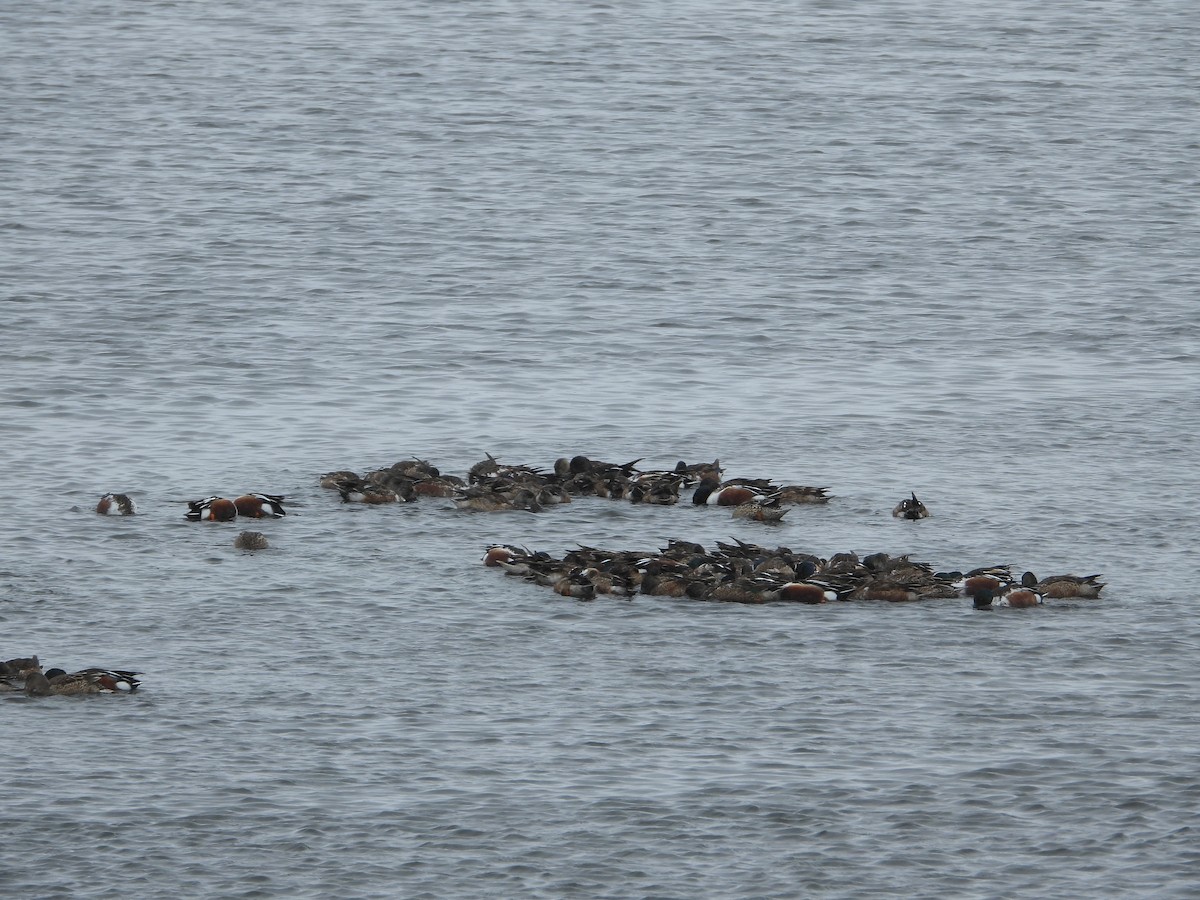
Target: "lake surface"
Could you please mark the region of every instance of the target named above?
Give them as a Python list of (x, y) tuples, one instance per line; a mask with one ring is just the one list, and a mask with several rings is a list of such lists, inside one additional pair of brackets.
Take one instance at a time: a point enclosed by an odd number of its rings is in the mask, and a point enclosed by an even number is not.
[[(1200, 11), (1193, 3), (707, 3), (189, 4), (46, 3), (0, 8), (0, 461), (8, 483), (0, 525), (0, 659), (37, 653), (47, 666), (136, 668), (144, 686), (130, 697), (3, 697), (7, 836), (0, 854), (0, 886), (23, 897), (1184, 897), (1200, 890), (1200, 635), (1191, 576), (1200, 539), (1197, 69)], [(754, 607), (647, 597), (579, 603), (479, 564), (492, 541), (563, 553), (579, 543), (620, 550), (735, 539), (817, 553), (907, 553), (942, 570), (1006, 563), (1044, 575), (1104, 573), (1103, 598), (978, 614), (967, 600)], [(542, 512), (468, 513), (439, 498), (379, 509), (341, 503), (318, 476), (418, 456), (460, 476), (487, 455), (540, 467), (576, 453), (659, 468), (720, 458), (728, 474), (829, 487), (829, 505), (795, 509), (776, 527), (730, 519), (727, 510), (585, 499)], [(260, 524), (273, 547), (251, 554), (232, 548), (241, 524), (185, 522), (187, 500), (248, 491), (286, 494), (289, 516)], [(91, 511), (107, 490), (133, 494), (139, 516), (101, 519)], [(913, 490), (934, 515), (914, 524), (889, 514)]]

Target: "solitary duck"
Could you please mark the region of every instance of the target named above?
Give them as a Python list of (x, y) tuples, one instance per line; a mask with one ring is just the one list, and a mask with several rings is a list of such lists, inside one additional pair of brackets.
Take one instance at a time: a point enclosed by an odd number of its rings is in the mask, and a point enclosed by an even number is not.
[(243, 531), (234, 539), (234, 548), (244, 550), (260, 550), (269, 548), (269, 541), (263, 533), (258, 531)]
[(930, 513), (926, 507), (916, 496), (914, 491), (909, 499), (902, 500), (891, 512), (894, 517), (910, 520), (917, 520), (930, 517)]
[(136, 514), (136, 504), (127, 494), (106, 493), (99, 501), (95, 509), (96, 513), (102, 515), (126, 516)]

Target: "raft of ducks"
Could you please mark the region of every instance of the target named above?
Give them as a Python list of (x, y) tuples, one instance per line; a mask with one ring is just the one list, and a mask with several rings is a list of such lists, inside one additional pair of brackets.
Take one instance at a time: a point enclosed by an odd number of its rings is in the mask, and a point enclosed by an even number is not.
[(827, 559), (781, 546), (771, 549), (734, 539), (732, 543), (719, 542), (712, 551), (694, 542), (672, 540), (658, 551), (609, 551), (583, 546), (560, 557), (507, 544), (488, 545), (483, 558), (484, 565), (577, 599), (590, 601), (603, 594), (631, 600), (636, 594), (750, 604), (781, 602), (819, 604), (841, 601), (911, 602), (930, 599), (971, 598), (976, 609), (1024, 608), (1042, 605), (1046, 598), (1097, 598), (1104, 585), (1097, 576), (1059, 575), (1041, 579), (1027, 571), (1015, 578), (1010, 565), (985, 566), (967, 571), (935, 571), (931, 565), (911, 560), (908, 555), (837, 553)]
[[(936, 572), (928, 565), (878, 552), (860, 559), (855, 553), (838, 553), (827, 559), (781, 547), (771, 550), (737, 541), (710, 551), (690, 542), (673, 541), (659, 553), (611, 552), (582, 547), (560, 559), (507, 545), (489, 547), (485, 563), (581, 600), (605, 593), (628, 598), (638, 593), (746, 603), (869, 600), (899, 602), (969, 596), (977, 609), (1037, 606), (1046, 598), (1097, 597), (1102, 586), (1097, 575), (1038, 578), (1029, 572), (1015, 578), (1009, 565), (984, 567), (966, 572)], [(582, 455), (558, 458), (549, 468), (505, 463), (488, 454), (462, 477), (446, 474), (425, 459), (407, 459), (361, 474), (346, 468), (321, 475), (320, 486), (337, 491), (343, 503), (378, 505), (415, 502), (422, 497), (448, 498), (456, 509), (483, 512), (514, 510), (537, 512), (587, 496), (652, 505), (692, 504), (726, 507), (734, 518), (775, 524), (794, 506), (827, 504), (831, 498), (826, 487), (778, 483), (768, 478), (725, 478), (720, 461), (689, 464), (681, 460), (671, 469), (639, 468), (642, 458), (620, 463), (598, 461)], [(212, 496), (189, 502), (185, 518), (191, 521), (229, 522), (241, 518), (278, 518), (286, 515), (282, 494), (248, 493), (233, 497)], [(129, 495), (110, 493), (100, 499), (95, 512), (107, 515), (132, 515), (137, 507)], [(931, 517), (928, 507), (912, 492), (892, 509), (894, 518), (915, 521)], [(242, 531), (233, 544), (240, 549), (255, 550), (270, 546), (261, 531)]]
[(119, 694), (135, 692), (141, 683), (135, 671), (91, 667), (68, 673), (60, 668), (49, 668), (44, 671), (36, 655), (29, 657), (11, 659), (0, 663), (0, 693), (22, 691), (29, 696)]
[(799, 485), (778, 485), (765, 478), (738, 478), (723, 481), (720, 461), (692, 465), (681, 460), (672, 470), (638, 469), (641, 458), (623, 463), (596, 461), (582, 455), (557, 459), (550, 470), (523, 464), (506, 464), (487, 453), (486, 458), (470, 468), (465, 478), (444, 474), (423, 460), (406, 460), (361, 476), (348, 469), (322, 475), (321, 486), (338, 490), (343, 501), (375, 504), (414, 501), (423, 496), (449, 498), (457, 509), (486, 512), (517, 510), (536, 512), (586, 496), (653, 505), (673, 505), (681, 502), (684, 489), (692, 489), (691, 503), (730, 506), (733, 517), (764, 521), (780, 521), (789, 505), (828, 503), (828, 488)]
[[(691, 504), (720, 506), (730, 508), (732, 517), (765, 522), (780, 522), (790, 506), (824, 504), (830, 500), (828, 488), (794, 484), (780, 485), (768, 478), (722, 478), (723, 472), (719, 459), (711, 463), (689, 464), (681, 460), (673, 469), (639, 469), (640, 458), (626, 463), (599, 462), (582, 455), (559, 458), (550, 469), (522, 464), (504, 464), (488, 453), (485, 459), (471, 467), (465, 477), (446, 474), (424, 459), (407, 459), (362, 475), (348, 468), (320, 475), (320, 486), (337, 491), (343, 502), (376, 505), (414, 502), (423, 497), (448, 498), (456, 509), (485, 512), (516, 510), (535, 512), (582, 497), (596, 497), (652, 505), (675, 505), (684, 499), (689, 489)], [(233, 497), (215, 495), (187, 502), (186, 520), (226, 523), (241, 518), (278, 518), (286, 515), (283, 495), (252, 492)], [(128, 494), (106, 493), (94, 508), (101, 515), (136, 515), (137, 505)]]

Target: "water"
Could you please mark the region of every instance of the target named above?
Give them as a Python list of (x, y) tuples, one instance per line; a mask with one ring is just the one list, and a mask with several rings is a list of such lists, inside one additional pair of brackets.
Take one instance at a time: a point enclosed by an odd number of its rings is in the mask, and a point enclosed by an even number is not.
[[(1199, 727), (1191, 569), (1197, 537), (1198, 334), (1194, 53), (1200, 16), (1189, 3), (947, 4), (709, 4), (236, 4), (40, 5), (0, 10), (4, 113), (0, 142), (0, 456), (8, 487), (0, 529), (0, 656), (39, 654), (49, 665), (137, 667), (145, 685), (134, 698), (4, 699), (8, 836), (0, 855), (0, 883), (19, 896), (662, 897), (1195, 895)], [(1041, 574), (1104, 572), (1105, 599), (985, 616), (963, 601), (756, 608), (647, 598), (578, 604), (479, 565), (484, 545), (656, 547), (675, 537), (709, 544), (732, 537), (816, 552), (906, 552), (946, 569), (1006, 562)], [(420, 455), (458, 474), (488, 454), (539, 466), (573, 453), (656, 466), (721, 457), (729, 473), (828, 486), (836, 499), (765, 529), (712, 510), (581, 501), (540, 514), (465, 514), (438, 500), (379, 510), (340, 505), (317, 475)], [(238, 527), (184, 522), (185, 500), (248, 489), (287, 494), (292, 515), (263, 525), (273, 549), (254, 555), (232, 549)], [(143, 514), (112, 521), (89, 512), (105, 490), (133, 493)], [(934, 518), (897, 523), (888, 511), (914, 489)]]

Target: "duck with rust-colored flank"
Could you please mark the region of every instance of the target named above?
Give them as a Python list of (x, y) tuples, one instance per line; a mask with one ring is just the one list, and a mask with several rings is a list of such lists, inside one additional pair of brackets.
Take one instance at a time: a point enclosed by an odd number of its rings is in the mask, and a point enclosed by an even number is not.
[(930, 517), (930, 513), (924, 503), (919, 500), (913, 491), (910, 499), (903, 500), (893, 509), (892, 514), (894, 517), (914, 521)]
[(1009, 586), (997, 601), (999, 605), (1017, 609), (1037, 607), (1044, 604), (1044, 595), (1036, 586), (1014, 585)]
[(113, 670), (97, 667), (92, 667), (68, 674), (63, 669), (50, 669), (43, 673), (33, 673), (26, 679), (25, 692), (31, 696), (69, 695), (111, 693), (129, 693), (137, 690), (141, 683), (136, 676), (140, 673), (127, 670)]
[(712, 505), (734, 507), (761, 499), (769, 494), (769, 490), (763, 489), (761, 481), (751, 482), (744, 479), (722, 483), (712, 477), (706, 477), (700, 481), (692, 496), (692, 504), (697, 505)]
[(489, 545), (486, 549), (483, 559), (483, 564), (487, 567), (501, 567), (501, 563), (512, 563), (516, 558), (527, 555), (527, 551), (512, 545)]
[(95, 509), (96, 513), (101, 515), (120, 516), (134, 515), (137, 511), (135, 502), (127, 494), (107, 493), (100, 498)]
[(414, 492), (419, 496), (450, 498), (463, 489), (467, 483), (459, 476), (440, 475), (428, 475), (413, 481)]
[(972, 569), (964, 575), (958, 572), (944, 573), (944, 577), (952, 582), (954, 586), (964, 596), (973, 597), (984, 591), (990, 592), (994, 598), (1002, 595), (1014, 585), (1010, 565), (994, 565)]
[(282, 502), (284, 498), (282, 495), (271, 495), (263, 493), (247, 493), (236, 498), (234, 502), (238, 515), (250, 518), (278, 518), (286, 515)]
[(837, 593), (828, 583), (810, 582), (789, 582), (781, 585), (770, 593), (770, 599), (782, 602), (788, 602), (817, 605), (835, 601), (839, 598)]
[(1003, 594), (996, 594), (990, 589), (985, 588), (972, 595), (973, 608), (982, 611), (989, 611), (1000, 608), (1025, 609), (1043, 605), (1042, 595), (1035, 589), (1022, 586), (1009, 585)]
[(222, 522), (235, 520), (238, 514), (237, 506), (234, 500), (221, 497), (213, 496), (200, 500), (188, 502), (189, 510), (184, 517), (191, 521), (218, 521)]

